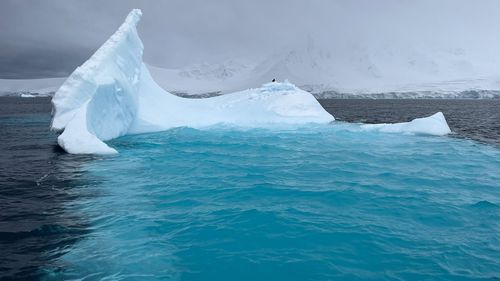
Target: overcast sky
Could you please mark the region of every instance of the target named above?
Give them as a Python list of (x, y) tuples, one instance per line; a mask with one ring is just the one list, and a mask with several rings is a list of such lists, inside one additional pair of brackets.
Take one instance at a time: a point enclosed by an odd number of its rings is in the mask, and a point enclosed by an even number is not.
[(218, 62), (233, 58), (258, 59), (282, 48), (298, 45), (310, 36), (325, 48), (348, 42), (357, 42), (368, 47), (376, 43), (397, 41), (449, 47), (466, 47), (481, 51), (500, 50), (498, 45), (500, 34), (500, 1), (490, 0), (313, 0), (306, 1), (280, 0), (209, 0), (172, 0), (160, 1), (106, 0), (1, 0), (0, 5), (0, 78), (24, 78), (66, 76), (93, 53), (118, 27), (132, 8), (142, 8), (143, 17), (139, 27), (139, 33), (145, 45), (145, 61), (154, 65), (173, 68), (200, 62)]

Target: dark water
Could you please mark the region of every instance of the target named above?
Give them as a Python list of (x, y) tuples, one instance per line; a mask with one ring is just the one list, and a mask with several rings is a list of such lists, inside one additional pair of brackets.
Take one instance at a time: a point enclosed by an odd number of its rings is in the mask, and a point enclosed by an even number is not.
[[(67, 206), (74, 202), (101, 196), (96, 190), (83, 187), (98, 186), (100, 179), (86, 177), (83, 167), (85, 163), (100, 161), (101, 157), (68, 155), (61, 151), (55, 144), (56, 135), (48, 130), (50, 121), (50, 98), (0, 98), (0, 279), (32, 280), (46, 277), (45, 268), (64, 268), (64, 264), (60, 264), (59, 258), (70, 250), (75, 243), (92, 233), (92, 227), (87, 217), (78, 212), (71, 212)], [(438, 111), (442, 111), (456, 137), (476, 140), (495, 146), (500, 146), (500, 100), (326, 100), (322, 100), (321, 104), (339, 120), (371, 123), (408, 121), (414, 118), (430, 115)]]
[(423, 117), (431, 115), (439, 111), (442, 111), (455, 137), (470, 139), (491, 144), (496, 146), (500, 146), (500, 100), (385, 100), (363, 100), (341, 99), (320, 100), (320, 102), (325, 109), (334, 115), (337, 120), (352, 122), (370, 123), (401, 122), (409, 121), (415, 118)]
[(65, 212), (64, 204), (76, 199), (72, 186), (78, 185), (80, 175), (78, 171), (81, 163), (93, 159), (87, 156), (75, 156), (64, 153), (55, 143), (56, 134), (49, 132), (50, 113), (51, 107), (49, 98), (0, 98), (0, 260), (0, 279), (35, 279), (43, 275), (39, 268), (43, 268), (63, 254), (68, 247), (88, 232), (85, 219), (76, 215)]

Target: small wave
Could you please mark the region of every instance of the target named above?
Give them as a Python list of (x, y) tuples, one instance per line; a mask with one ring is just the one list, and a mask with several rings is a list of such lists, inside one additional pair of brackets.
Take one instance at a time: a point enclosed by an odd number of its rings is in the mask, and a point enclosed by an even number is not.
[(483, 201), (479, 201), (471, 205), (471, 207), (478, 209), (486, 210), (499, 209), (500, 207), (500, 206), (494, 203), (490, 202), (486, 200), (481, 200)]

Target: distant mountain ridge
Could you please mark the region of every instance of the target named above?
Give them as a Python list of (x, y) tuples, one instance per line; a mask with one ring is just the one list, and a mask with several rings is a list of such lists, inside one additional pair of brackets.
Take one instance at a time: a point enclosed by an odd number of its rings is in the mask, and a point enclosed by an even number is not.
[(57, 89), (61, 86), (66, 79), (66, 77), (61, 77), (57, 78), (52, 78), (30, 79), (0, 79), (0, 96), (18, 96), (22, 95), (27, 97), (38, 96), (52, 96)]
[(188, 95), (196, 95), (210, 93), (227, 93), (257, 87), (275, 78), (279, 81), (288, 80), (318, 96), (335, 98), (356, 96), (374, 98), (381, 98), (385, 96), (405, 98), (460, 98), (498, 98), (500, 89), (500, 64), (496, 58), (478, 57), (461, 49), (442, 50), (410, 45), (387, 45), (369, 49), (357, 45), (339, 47), (335, 50), (327, 50), (322, 48), (310, 38), (301, 46), (277, 52), (258, 62), (232, 60), (218, 64), (200, 64), (177, 69), (165, 69), (148, 65), (155, 80), (167, 90)]
[[(500, 61), (499, 57), (479, 56), (460, 48), (450, 49), (439, 49), (425, 46), (397, 43), (369, 47), (346, 43), (340, 43), (327, 49), (309, 37), (299, 45), (277, 51), (259, 61), (234, 59), (218, 63), (205, 63), (195, 64), (178, 69), (169, 69), (148, 65), (150, 72), (159, 85), (166, 90), (184, 96), (203, 97), (234, 92), (250, 88), (255, 88), (274, 79), (281, 81), (287, 80), (321, 98), (500, 98)], [(0, 79), (0, 95), (12, 94), (16, 91), (46, 95), (56, 90), (65, 78), (52, 79), (31, 79), (24, 82)]]

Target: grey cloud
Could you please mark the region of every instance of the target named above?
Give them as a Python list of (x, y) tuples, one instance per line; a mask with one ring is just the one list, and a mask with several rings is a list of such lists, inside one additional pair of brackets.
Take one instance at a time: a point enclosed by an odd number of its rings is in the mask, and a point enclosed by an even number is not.
[(280, 48), (295, 46), (310, 35), (325, 48), (336, 48), (343, 45), (350, 46), (344, 42), (362, 42), (366, 45), (392, 43), (396, 37), (403, 41), (430, 45), (475, 48), (482, 51), (491, 51), (498, 47), (499, 40), (496, 35), (500, 29), (500, 18), (496, 15), (500, 8), (500, 1), (490, 0), (475, 1), (471, 0), (382, 0), (378, 1), (362, 0), (348, 0), (330, 1), (326, 0), (294, 1), (278, 0), (274, 1), (196, 0), (141, 1), (125, 0), (97, 1), (61, 0), (2, 0), (0, 4), (0, 78), (66, 75), (95, 51), (121, 23), (131, 8), (140, 8), (145, 12), (138, 30), (145, 44), (145, 60), (152, 64), (165, 67), (178, 67), (197, 62), (213, 62), (239, 57), (258, 59)]

